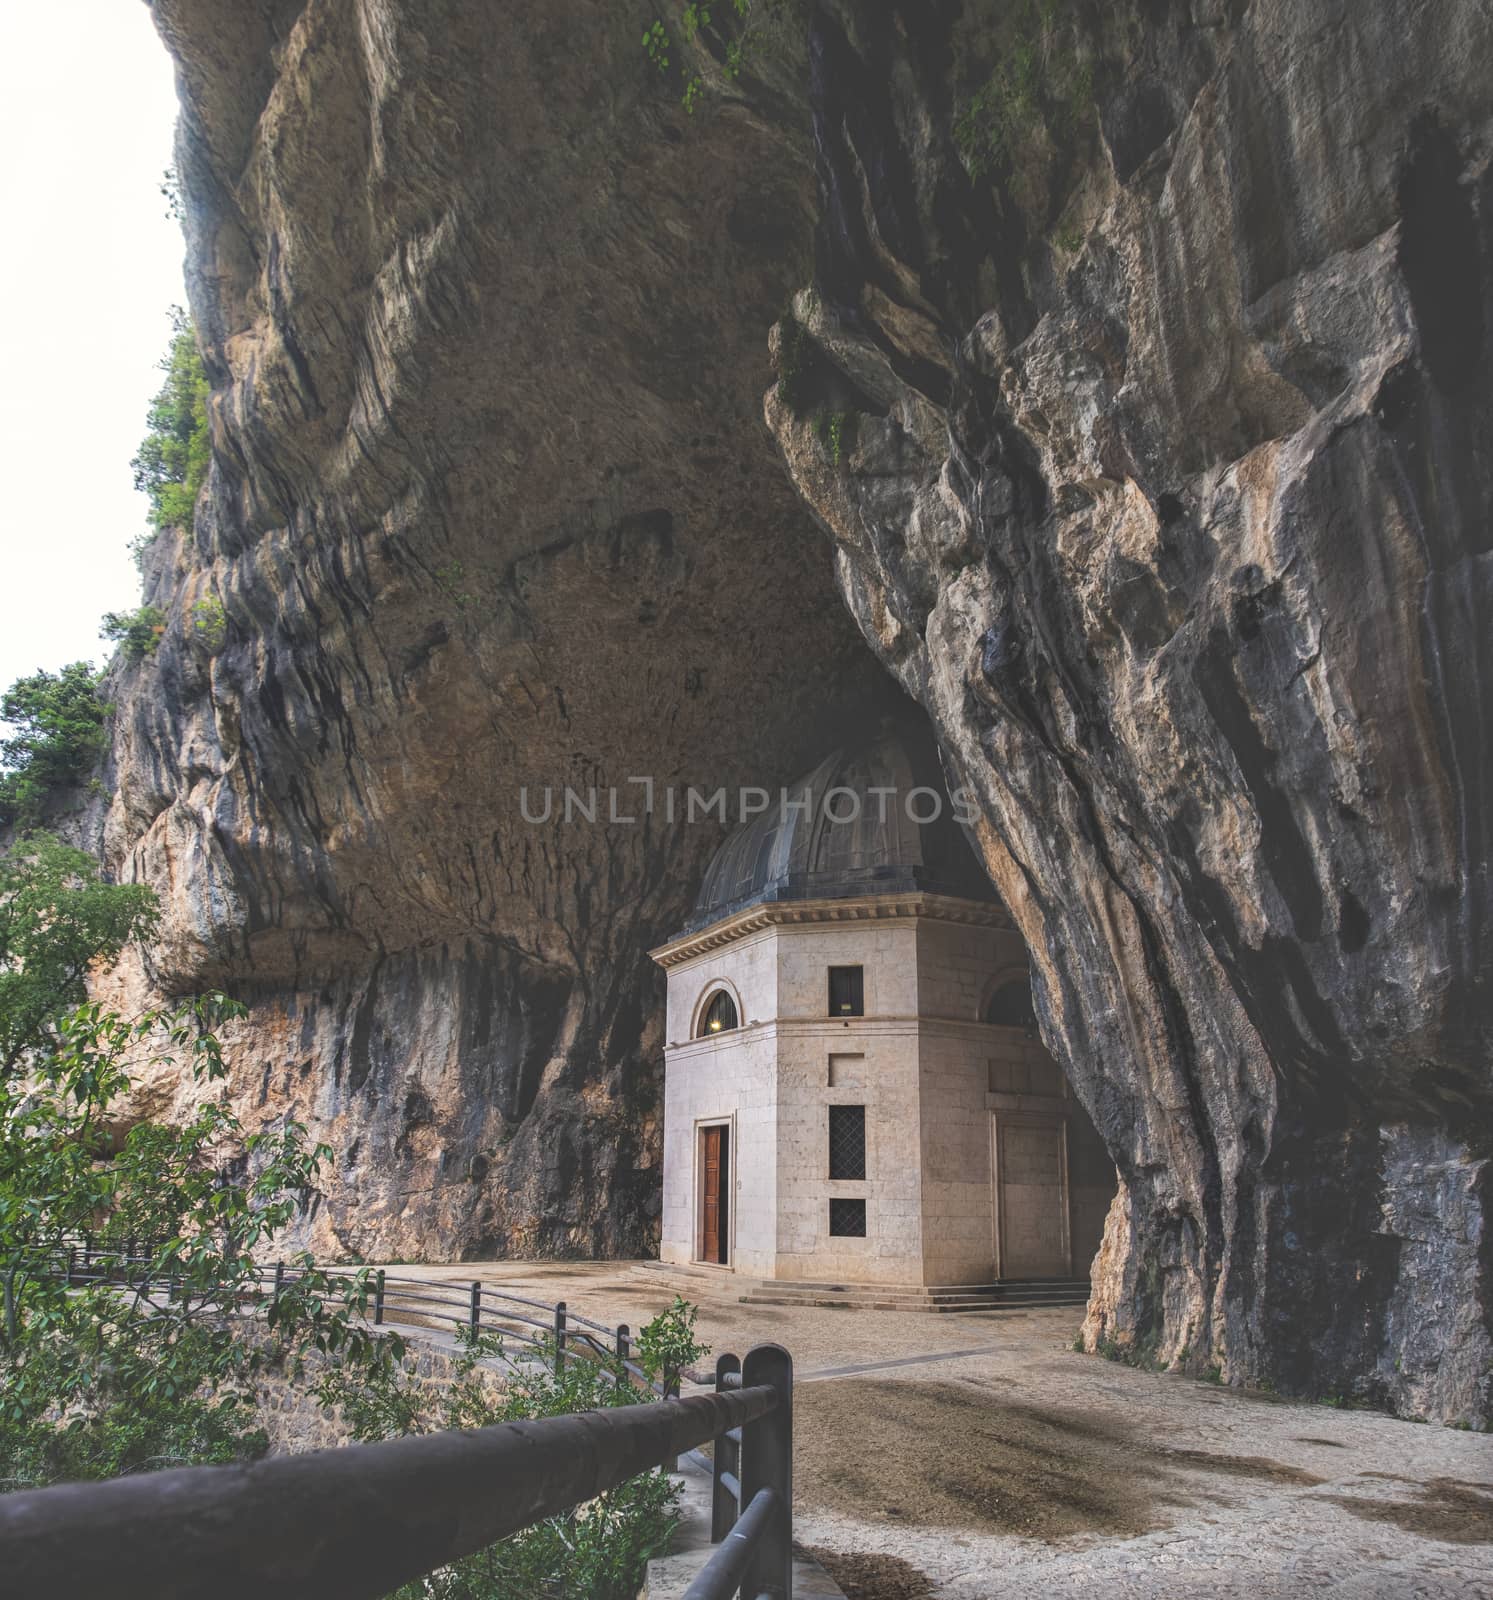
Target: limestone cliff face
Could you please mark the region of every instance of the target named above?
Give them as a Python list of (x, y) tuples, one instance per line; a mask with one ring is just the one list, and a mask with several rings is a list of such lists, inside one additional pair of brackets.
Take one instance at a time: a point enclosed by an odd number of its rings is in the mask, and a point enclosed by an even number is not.
[[(162, 889), (169, 933), (134, 987), (231, 987), (253, 1010), (231, 1045), (235, 1093), (250, 1119), (303, 1115), (340, 1150), (310, 1241), (380, 1254), (641, 1249), (655, 1208), (661, 994), (644, 952), (681, 921), (716, 834), (653, 817), (629, 826), (527, 826), (521, 787), (779, 781), (871, 718), (894, 678), (926, 708), (954, 775), (982, 797), (985, 860), (1030, 943), (1042, 1027), (1106, 1139), (1124, 1180), (1097, 1265), (1087, 1334), (1295, 1391), (1371, 1395), (1423, 1416), (1490, 1417), (1489, 631), (1490, 20), (1474, 0), (1427, 9), (1408, 0), (1150, 0), (1048, 9), (1020, 0), (826, 0), (800, 39), (686, 119), (638, 51), (638, 16), (584, 1), (154, 0), (180, 75), (191, 297), (213, 381), (215, 465), (191, 543), (156, 549), (150, 585), (174, 620), (153, 664), (123, 671), (105, 859)], [(193, 618), (210, 595), (229, 618), (222, 647)], [(955, 135), (991, 169), (971, 180)]]
[(1471, 2), (1426, 11), (1400, 0), (1165, 4), (1106, 10), (1039, 44), (1056, 79), (1069, 48), (1092, 62), (1091, 103), (1076, 113), (1040, 93), (1017, 158), (971, 184), (955, 151), (953, 109), (1019, 48), (1020, 5), (825, 6), (814, 33), (814, 112), (821, 198), (817, 283), (774, 336), (787, 381), (766, 402), (793, 478), (836, 542), (840, 591), (877, 654), (929, 712), (957, 774), (983, 797), (985, 859), (1030, 942), (1042, 1028), (1102, 1131), (1123, 1177), (1097, 1267), (1086, 1335), (1297, 1392), (1366, 1395), (1420, 1415), (1487, 1420), (1493, 1412), (1489, 871), (1493, 560), (1489, 534), (1493, 237), (1489, 13)]
[[(629, 776), (708, 787), (792, 775), (891, 688), (864, 649), (835, 594), (825, 545), (785, 479), (760, 416), (767, 329), (810, 264), (814, 192), (805, 118), (767, 117), (743, 102), (690, 130), (640, 51), (634, 22), (589, 4), (158, 0), (153, 13), (178, 65), (190, 296), (210, 372), (215, 462), (190, 546), (155, 549), (148, 593), (173, 619), (156, 658), (118, 673), (114, 798), (102, 832), (106, 860), (161, 890), (169, 921), (149, 969), (125, 980), (178, 993), (220, 983), (252, 1007), (230, 1041), (234, 1095), (251, 1122), (296, 1114), (339, 1151), (309, 1243), (384, 1256), (645, 1251), (657, 1229), (662, 983), (645, 953), (680, 925), (719, 831), (645, 816)], [(548, 788), (567, 785), (638, 822), (529, 826)], [(226, 609), (226, 640), (196, 625), (206, 596)], [(168, 1108), (182, 1086), (157, 1081), (150, 1096)]]

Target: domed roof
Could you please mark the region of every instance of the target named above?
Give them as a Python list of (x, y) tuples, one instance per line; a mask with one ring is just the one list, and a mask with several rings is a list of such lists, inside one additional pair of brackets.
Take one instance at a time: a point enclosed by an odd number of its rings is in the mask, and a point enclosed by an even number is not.
[(804, 777), (773, 798), (766, 811), (738, 827), (719, 848), (707, 871), (685, 932), (693, 932), (753, 904), (785, 900), (834, 899), (920, 890), (988, 902), (998, 899), (951, 805), (931, 739), (922, 729), (897, 728), (858, 748), (835, 751)]

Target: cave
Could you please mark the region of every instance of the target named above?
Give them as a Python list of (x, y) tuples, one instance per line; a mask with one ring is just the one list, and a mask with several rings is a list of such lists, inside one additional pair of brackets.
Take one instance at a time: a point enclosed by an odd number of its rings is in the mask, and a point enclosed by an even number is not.
[[(911, 704), (971, 807), (971, 847), (1028, 961), (1035, 1030), (1120, 1178), (1095, 1264), (1083, 1343), (1160, 1365), (1482, 1427), (1493, 1414), (1490, 1031), (1490, 472), (1488, 18), (1459, 0), (1456, 26), (1426, 30), (1406, 4), (1080, 7), (1065, 44), (1092, 64), (1086, 98), (1035, 96), (1016, 160), (1007, 128), (985, 125), (1016, 9), (825, 0), (761, 67), (727, 82), (702, 37), (700, 103), (687, 109), (638, 50), (632, 19), (514, 0), (497, 30), (485, 13), (380, 0), (357, 7), (154, 0), (178, 72), (190, 303), (211, 384), (212, 466), (191, 528), (164, 532), (145, 555), (146, 598), (167, 620), (151, 659), (113, 667), (114, 741), (85, 832), (112, 874), (155, 884), (166, 911), (160, 943), (108, 981), (128, 1003), (221, 985), (251, 1006), (226, 1039), (230, 1093), (262, 1123), (296, 1114), (345, 1156), (301, 1232), (318, 1252), (368, 1256), (650, 1255), (661, 1237), (664, 1049), (678, 1039), (651, 954), (684, 928), (726, 827), (656, 810), (668, 794), (784, 784)], [(225, 620), (210, 642), (191, 621), (208, 597)]]

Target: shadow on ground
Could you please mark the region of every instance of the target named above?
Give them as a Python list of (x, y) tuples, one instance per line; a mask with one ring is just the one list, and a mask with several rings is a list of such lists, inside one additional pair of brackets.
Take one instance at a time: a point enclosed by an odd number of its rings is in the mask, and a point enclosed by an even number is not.
[(978, 1381), (918, 1382), (884, 1380), (803, 1386), (795, 1394), (795, 1476), (804, 1508), (908, 1525), (955, 1527), (1052, 1541), (1084, 1532), (1133, 1537), (1166, 1524), (1165, 1508), (1192, 1504), (1207, 1493), (1198, 1476), (1314, 1487), (1322, 1478), (1271, 1458), (1174, 1449), (1125, 1427), (1076, 1410), (1005, 1403)]
[(817, 1547), (806, 1547), (804, 1553), (819, 1563), (841, 1589), (846, 1600), (932, 1600), (934, 1591), (930, 1578), (899, 1557), (872, 1553), (848, 1554)]
[(1493, 1544), (1493, 1495), (1487, 1487), (1438, 1476), (1423, 1484), (1386, 1474), (1365, 1472), (1359, 1477), (1408, 1484), (1418, 1492), (1417, 1497), (1381, 1500), (1342, 1495), (1320, 1497), (1364, 1520), (1390, 1523), (1421, 1537), (1462, 1544)]

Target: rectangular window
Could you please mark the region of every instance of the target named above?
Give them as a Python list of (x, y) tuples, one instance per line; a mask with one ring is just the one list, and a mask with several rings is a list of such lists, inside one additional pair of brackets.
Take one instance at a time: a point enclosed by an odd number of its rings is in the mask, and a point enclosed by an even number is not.
[(863, 1016), (864, 1010), (863, 967), (856, 966), (829, 967), (829, 1012), (831, 1016)]
[(864, 1180), (866, 1176), (866, 1149), (865, 1108), (861, 1105), (830, 1105), (829, 1110), (829, 1178), (844, 1180)]
[(867, 1237), (866, 1204), (865, 1199), (837, 1199), (830, 1199), (830, 1235), (841, 1237)]

